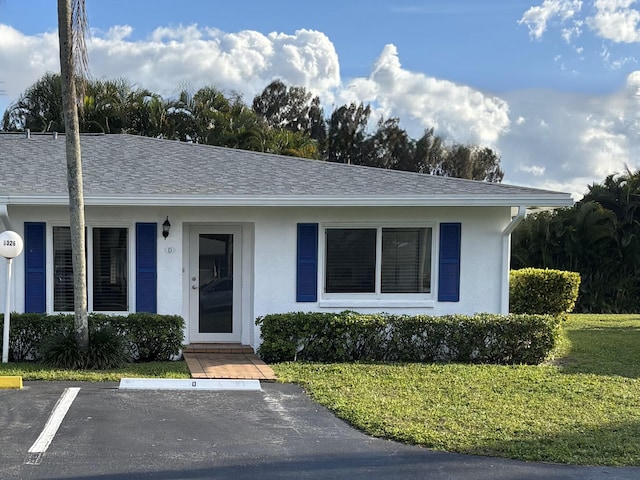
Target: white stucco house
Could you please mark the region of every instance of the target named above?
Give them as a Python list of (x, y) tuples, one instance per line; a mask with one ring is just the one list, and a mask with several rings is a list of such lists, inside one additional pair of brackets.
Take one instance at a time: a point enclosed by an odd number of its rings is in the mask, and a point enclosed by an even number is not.
[[(297, 311), (342, 311), (417, 313), (439, 315), (451, 313), (508, 312), (509, 235), (530, 208), (571, 206), (570, 194), (527, 188), (325, 162), (126, 135), (82, 135), (88, 271), (89, 311), (116, 313), (143, 311), (182, 315), (186, 322), (186, 343), (231, 342), (257, 347), (261, 338), (255, 318), (270, 313)], [(12, 229), (24, 237), (25, 251), (15, 260), (11, 304), (17, 312), (66, 312), (72, 310), (72, 280), (64, 136), (12, 134), (0, 134), (0, 230)], [(0, 284), (6, 281), (5, 262), (0, 261)]]

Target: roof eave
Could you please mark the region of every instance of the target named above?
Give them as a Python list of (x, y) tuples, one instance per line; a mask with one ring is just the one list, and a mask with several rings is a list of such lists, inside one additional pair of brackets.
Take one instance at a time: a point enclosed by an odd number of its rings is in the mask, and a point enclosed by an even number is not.
[[(243, 207), (281, 206), (286, 207), (300, 206), (319, 207), (368, 206), (372, 207), (395, 206), (453, 207), (470, 206), (488, 207), (493, 206), (560, 207), (572, 206), (574, 202), (569, 194), (547, 194), (521, 195), (480, 195), (388, 196), (347, 196), (343, 197), (299, 195), (273, 196), (158, 196), (154, 195), (116, 196), (107, 196), (85, 195), (85, 206), (180, 206), (193, 207), (197, 206), (224, 207), (238, 206)], [(0, 197), (0, 204), (15, 205), (68, 205), (68, 197), (59, 195), (10, 195)]]

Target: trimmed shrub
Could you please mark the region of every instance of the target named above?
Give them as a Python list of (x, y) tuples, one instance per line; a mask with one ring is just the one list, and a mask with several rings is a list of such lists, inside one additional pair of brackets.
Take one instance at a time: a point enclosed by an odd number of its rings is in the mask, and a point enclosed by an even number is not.
[(123, 318), (119, 326), (120, 331), (126, 332), (131, 345), (132, 358), (136, 361), (141, 362), (166, 361), (180, 354), (184, 337), (184, 320), (178, 316), (153, 314), (149, 313), (133, 313)]
[[(49, 316), (37, 313), (11, 313), (10, 320), (9, 353), (9, 359), (12, 361), (39, 360), (38, 347), (44, 338), (53, 336), (60, 332), (61, 327), (66, 323), (65, 319), (66, 315)], [(0, 345), (2, 342), (2, 338), (0, 338)]]
[(518, 270), (511, 270), (510, 275), (510, 312), (517, 314), (534, 314), (565, 315), (573, 310), (578, 296), (580, 283), (580, 273), (548, 269), (526, 268)]
[[(123, 343), (128, 361), (138, 361), (143, 362), (168, 360), (179, 355), (183, 340), (184, 321), (180, 316), (143, 313), (135, 313), (127, 315), (111, 315), (91, 313), (89, 317), (90, 344), (94, 342), (99, 349), (92, 353), (94, 359), (93, 364), (111, 363), (101, 357), (109, 350), (120, 350), (112, 342), (110, 337), (117, 337)], [(10, 329), (10, 357), (12, 361), (42, 360), (44, 346), (52, 350), (51, 342), (57, 343), (59, 348), (65, 349), (64, 345), (66, 341), (75, 342), (72, 334), (74, 318), (71, 314), (50, 315), (29, 313), (25, 314), (12, 313)], [(72, 357), (70, 347), (65, 350)]]
[(418, 362), (455, 362), (511, 364), (537, 364), (544, 360), (555, 344), (559, 333), (560, 323), (559, 318), (547, 315), (506, 315), (480, 314), (472, 316), (452, 315), (439, 317), (378, 314), (362, 314), (347, 311), (339, 313), (294, 313), (266, 315), (255, 320), (261, 327), (262, 342), (257, 352), (265, 362), (276, 362), (298, 360), (325, 362), (368, 361)]

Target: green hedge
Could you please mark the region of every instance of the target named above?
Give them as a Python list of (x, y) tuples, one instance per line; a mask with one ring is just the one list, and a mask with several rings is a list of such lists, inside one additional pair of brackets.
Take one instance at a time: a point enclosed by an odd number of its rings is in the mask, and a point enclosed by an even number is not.
[(518, 270), (511, 270), (510, 275), (510, 312), (517, 314), (547, 314), (555, 316), (567, 314), (573, 310), (578, 296), (581, 278), (580, 273), (548, 269), (526, 268)]
[[(20, 361), (28, 359), (35, 359), (39, 358), (38, 347), (42, 341), (55, 335), (62, 331), (65, 324), (70, 323), (66, 315), (60, 315), (52, 316), (36, 313), (11, 313), (10, 318), (9, 347), (9, 359), (13, 361)], [(0, 344), (4, 343), (0, 338)], [(73, 323), (72, 316), (70, 322)]]
[[(98, 332), (107, 328), (113, 328), (120, 336), (124, 337), (132, 360), (140, 362), (161, 361), (169, 360), (181, 352), (184, 336), (184, 321), (180, 316), (143, 313), (134, 313), (127, 315), (111, 315), (91, 313), (88, 320), (90, 332)], [(11, 361), (40, 360), (39, 346), (46, 339), (62, 334), (68, 329), (73, 327), (73, 314), (52, 315), (29, 313), (12, 313), (10, 322), (9, 353)]]
[(537, 364), (544, 360), (554, 346), (558, 336), (560, 325), (560, 318), (547, 315), (510, 315), (478, 314), (473, 316), (455, 315), (436, 317), (421, 315), (415, 316), (380, 314), (362, 314), (347, 311), (336, 314), (332, 313), (300, 312), (267, 315), (256, 320), (261, 329), (262, 342), (257, 352), (266, 362), (277, 362), (299, 360), (324, 362), (373, 361), (404, 362), (450, 362), (516, 364)]

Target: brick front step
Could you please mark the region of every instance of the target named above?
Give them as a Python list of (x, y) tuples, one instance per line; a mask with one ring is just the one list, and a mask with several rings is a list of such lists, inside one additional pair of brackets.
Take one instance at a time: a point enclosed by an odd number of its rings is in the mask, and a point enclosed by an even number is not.
[(183, 353), (213, 353), (236, 354), (254, 354), (254, 350), (251, 346), (234, 343), (193, 343), (188, 345), (184, 348)]

